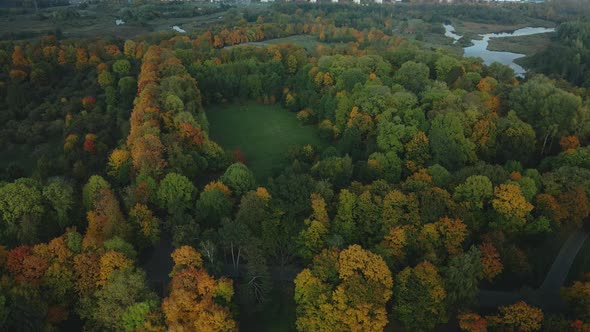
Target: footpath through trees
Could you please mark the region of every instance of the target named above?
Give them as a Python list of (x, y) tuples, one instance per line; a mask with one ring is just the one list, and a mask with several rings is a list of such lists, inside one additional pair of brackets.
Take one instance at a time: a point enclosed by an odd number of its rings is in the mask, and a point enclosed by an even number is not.
[(588, 233), (580, 231), (574, 231), (568, 238), (561, 248), (540, 288), (530, 292), (522, 291), (515, 291), (511, 292), (487, 290), (480, 290), (478, 297), (479, 303), (481, 307), (495, 307), (513, 304), (520, 300), (524, 300), (528, 303), (539, 306), (545, 311), (555, 312), (563, 308), (564, 304), (560, 296), (560, 290), (564, 285), (569, 271), (579, 251), (588, 237)]

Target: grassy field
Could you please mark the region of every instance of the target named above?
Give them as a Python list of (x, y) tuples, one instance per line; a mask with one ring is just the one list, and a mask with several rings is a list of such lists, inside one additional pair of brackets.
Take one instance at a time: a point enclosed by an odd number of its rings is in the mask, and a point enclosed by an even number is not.
[(259, 181), (263, 182), (277, 170), (281, 170), (287, 163), (286, 154), (289, 147), (310, 144), (317, 146), (322, 144), (314, 128), (302, 126), (296, 118), (295, 114), (287, 111), (276, 105), (263, 105), (255, 103), (247, 103), (243, 104), (232, 104), (212, 106), (208, 107), (207, 114), (210, 124), (210, 136), (225, 149), (233, 150), (238, 148), (244, 153), (249, 167), (254, 173)]
[(503, 51), (529, 55), (537, 53), (549, 47), (553, 33), (543, 33), (534, 35), (515, 37), (495, 38), (491, 38), (487, 48), (492, 51)]
[(578, 253), (569, 272), (566, 284), (568, 284), (575, 280), (579, 278), (582, 273), (590, 273), (590, 240), (587, 239), (582, 247)]
[[(0, 36), (16, 40), (36, 38), (43, 35), (59, 31), (64, 38), (84, 38), (107, 37), (112, 36), (122, 38), (130, 38), (153, 32), (168, 32), (173, 33), (172, 26), (177, 25), (183, 28), (189, 33), (193, 32), (200, 28), (205, 28), (217, 23), (224, 22), (226, 11), (175, 17), (171, 15), (162, 15), (170, 9), (181, 9), (180, 5), (168, 7), (155, 5), (120, 7), (101, 4), (92, 4), (85, 7), (80, 7), (76, 5), (39, 9), (39, 13), (29, 12), (17, 14), (0, 16)], [(131, 11), (136, 15), (142, 12), (143, 7), (145, 13), (153, 13), (153, 18), (128, 21), (123, 25), (117, 26), (114, 20), (124, 18), (123, 14), (126, 10)], [(185, 8), (195, 7), (209, 10), (216, 6), (205, 3), (185, 4)]]
[[(295, 35), (292, 36), (281, 38), (272, 39), (261, 42), (251, 42), (242, 44), (239, 46), (246, 45), (257, 46), (262, 47), (266, 47), (272, 45), (276, 45), (288, 43), (304, 47), (308, 51), (314, 51), (317, 45), (328, 45), (318, 41), (315, 36), (305, 35)], [(228, 46), (226, 48), (236, 47), (234, 46)]]
[(305, 48), (308, 50), (315, 50), (316, 46), (324, 43), (318, 41), (315, 36), (305, 35), (296, 35), (291, 37), (279, 38), (266, 41), (264, 43), (275, 45), (286, 43), (291, 43)]

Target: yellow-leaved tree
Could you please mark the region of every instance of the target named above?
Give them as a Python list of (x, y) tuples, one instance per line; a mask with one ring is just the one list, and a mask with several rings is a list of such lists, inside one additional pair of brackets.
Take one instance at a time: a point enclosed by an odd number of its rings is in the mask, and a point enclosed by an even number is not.
[(303, 270), (295, 279), (295, 301), (297, 305), (297, 315), (296, 326), (299, 331), (381, 331), (388, 323), (386, 305), (392, 294), (393, 279), (387, 266), (381, 257), (368, 251), (357, 245), (353, 245), (341, 251), (334, 248), (325, 250), (315, 257), (311, 268)]

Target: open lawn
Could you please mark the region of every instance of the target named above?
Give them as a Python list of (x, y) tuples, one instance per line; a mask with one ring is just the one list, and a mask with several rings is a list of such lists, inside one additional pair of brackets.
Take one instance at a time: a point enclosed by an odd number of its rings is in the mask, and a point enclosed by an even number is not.
[(305, 35), (296, 35), (292, 36), (267, 40), (260, 42), (250, 42), (238, 45), (230, 46), (226, 46), (226, 48), (248, 45), (252, 46), (265, 47), (272, 45), (287, 44), (292, 44), (303, 47), (308, 51), (312, 51), (315, 50), (316, 46), (321, 44), (326, 46), (326, 44), (318, 41), (315, 36)]
[(315, 128), (302, 126), (297, 119), (295, 114), (284, 109), (277, 105), (263, 105), (252, 102), (243, 104), (232, 104), (209, 106), (206, 113), (210, 123), (210, 136), (225, 149), (232, 150), (239, 148), (244, 154), (248, 165), (259, 181), (263, 182), (277, 170), (284, 168), (287, 164), (286, 154), (291, 146), (299, 146), (308, 144), (323, 146)]
[(278, 45), (278, 44), (289, 43), (303, 47), (309, 51), (315, 49), (317, 45), (324, 44), (324, 43), (318, 41), (315, 36), (305, 35), (295, 35), (295, 36), (273, 39), (264, 42), (267, 44)]

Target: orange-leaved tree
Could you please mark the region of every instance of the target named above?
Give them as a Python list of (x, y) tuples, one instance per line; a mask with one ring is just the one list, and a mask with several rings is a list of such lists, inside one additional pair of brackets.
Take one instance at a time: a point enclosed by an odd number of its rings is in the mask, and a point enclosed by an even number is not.
[(172, 255), (175, 264), (171, 274), (170, 293), (162, 302), (162, 309), (164, 313), (167, 326), (169, 331), (201, 331), (222, 332), (237, 331), (237, 326), (228, 307), (234, 292), (232, 281), (225, 278), (215, 279), (203, 268), (201, 255), (195, 249), (189, 246), (184, 246), (175, 250)]

